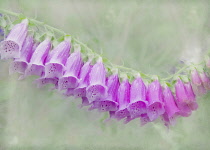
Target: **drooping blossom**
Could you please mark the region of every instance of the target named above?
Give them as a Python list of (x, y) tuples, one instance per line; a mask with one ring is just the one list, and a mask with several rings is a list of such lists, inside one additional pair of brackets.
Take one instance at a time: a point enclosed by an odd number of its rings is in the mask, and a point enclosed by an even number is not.
[(196, 86), (200, 86), (202, 83), (201, 79), (199, 75), (199, 74), (196, 69), (192, 71), (191, 74), (192, 83), (196, 85)]
[(156, 80), (151, 83), (150, 84), (148, 88), (147, 95), (147, 99), (149, 103), (147, 111), (148, 116), (151, 121), (154, 121), (155, 120), (161, 115), (165, 112), (163, 100), (163, 97), (162, 88), (158, 80)]
[(148, 101), (146, 101), (146, 94), (147, 90), (145, 85), (143, 81), (140, 77), (137, 77), (133, 82), (131, 85), (130, 94), (130, 104), (128, 105), (128, 109), (130, 113), (132, 118), (138, 117), (142, 115), (140, 114), (144, 114), (147, 113), (147, 109)]
[(79, 82), (79, 73), (83, 64), (80, 49), (79, 45), (78, 47), (75, 47), (75, 51), (70, 56), (67, 60), (65, 65), (66, 69), (63, 76), (60, 77), (58, 83), (58, 88), (59, 90), (63, 90), (72, 89), (72, 93), (73, 92), (73, 88), (76, 88), (78, 86)]
[(89, 84), (89, 74), (92, 68), (91, 61), (90, 59), (89, 61), (88, 61), (82, 66), (79, 77), (79, 86), (74, 89), (74, 96), (77, 97), (86, 97), (86, 89)]
[(196, 71), (198, 70), (193, 70), (191, 74), (192, 85), (193, 91), (194, 91), (196, 95), (204, 95), (206, 92), (206, 90), (203, 84), (200, 76), (198, 72)]
[(193, 90), (190, 82), (186, 83), (185, 82), (185, 87), (188, 94), (188, 98), (190, 102), (190, 105), (188, 105), (191, 109), (192, 111), (197, 110), (198, 106), (197, 102), (196, 101), (196, 97)]
[(15, 25), (10, 32), (5, 40), (0, 43), (0, 50), (1, 58), (4, 59), (15, 58), (19, 58), (20, 56), (20, 52), (22, 48), (22, 46), (24, 42), (27, 35), (28, 27), (28, 21), (29, 20), (25, 19), (20, 23)]
[(127, 108), (130, 102), (130, 84), (127, 78), (124, 78), (119, 87), (118, 92), (118, 100), (119, 108), (115, 113), (114, 111), (114, 115), (111, 115), (118, 120), (120, 120), (127, 117), (130, 117), (130, 113)]
[(15, 58), (13, 62), (11, 64), (9, 70), (10, 74), (15, 73), (13, 72), (17, 72), (21, 74), (24, 74), (27, 67), (28, 67), (28, 63), (29, 63), (34, 50), (35, 50), (36, 46), (35, 44), (34, 46), (34, 42), (33, 37), (29, 36), (27, 36), (24, 42), (22, 49), (20, 51), (20, 58)]
[(46, 38), (48, 39), (46, 39), (38, 45), (34, 52), (35, 53), (33, 53), (27, 68), (25, 72), (25, 76), (34, 75), (40, 76), (40, 77), (44, 75), (44, 71), (45, 63), (46, 59), (51, 48), (51, 44), (50, 39)]
[(88, 99), (90, 103), (91, 103), (96, 100), (102, 100), (106, 97), (107, 93), (106, 80), (106, 71), (102, 62), (102, 58), (100, 58), (96, 61), (98, 62), (93, 66), (89, 75), (89, 83), (90, 83), (86, 90), (86, 96)]
[(206, 89), (206, 90), (210, 90), (210, 79), (205, 72), (202, 72), (200, 75), (203, 85)]
[(175, 104), (175, 99), (169, 87), (167, 86), (166, 86), (163, 92), (164, 101), (165, 105), (165, 113), (163, 115), (163, 119), (165, 123), (166, 126), (173, 125), (174, 125), (176, 120), (175, 120), (176, 118), (179, 114), (179, 110), (176, 103)]
[(106, 82), (107, 90), (108, 88), (107, 95), (104, 99), (105, 100), (97, 100), (93, 101), (92, 107), (89, 109), (97, 109), (102, 112), (109, 111), (116, 111), (118, 110), (117, 93), (119, 86), (120, 82), (119, 81), (118, 75), (119, 74), (115, 73), (114, 74), (108, 77)]
[(48, 55), (47, 60), (45, 66), (45, 78), (59, 78), (64, 74), (66, 61), (69, 56), (70, 52), (71, 44), (69, 39), (66, 39), (57, 46), (52, 50), (50, 55)]
[(180, 110), (179, 114), (182, 116), (187, 117), (191, 115), (191, 111), (196, 109), (197, 105), (194, 92), (193, 93), (192, 87), (190, 83), (188, 83), (184, 85), (184, 83), (179, 79), (178, 79), (175, 85), (176, 95), (177, 99), (176, 99), (178, 107)]

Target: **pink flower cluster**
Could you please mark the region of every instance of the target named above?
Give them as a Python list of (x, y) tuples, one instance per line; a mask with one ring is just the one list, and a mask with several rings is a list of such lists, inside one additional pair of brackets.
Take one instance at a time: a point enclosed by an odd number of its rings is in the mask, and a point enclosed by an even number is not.
[(175, 84), (175, 91), (173, 94), (170, 88), (166, 85), (162, 86), (158, 80), (154, 80), (149, 84), (147, 86), (139, 75), (130, 83), (127, 77), (122, 78), (121, 82), (117, 71), (108, 76), (102, 60), (100, 57), (94, 65), (91, 59), (86, 62), (83, 62), (79, 46), (78, 45), (74, 47), (74, 52), (71, 52), (71, 45), (70, 40), (66, 39), (51, 50), (52, 47), (51, 40), (47, 38), (40, 43), (35, 42), (33, 38), (28, 33), (28, 20), (24, 20), (19, 24), (15, 25), (5, 40), (0, 43), (0, 53), (2, 59), (13, 59), (9, 71), (12, 73), (17, 72), (21, 74), (21, 79), (33, 75), (39, 76), (36, 82), (40, 88), (41, 87), (47, 84), (51, 84), (55, 85), (55, 89), (64, 92), (66, 96), (82, 97), (82, 106), (89, 106), (89, 110), (96, 109), (101, 112), (109, 112), (111, 118), (119, 120), (124, 119), (125, 123), (129, 122), (139, 117), (142, 125), (154, 121), (160, 117), (166, 126), (174, 125), (176, 118), (181, 116), (186, 117), (190, 116), (192, 112), (198, 108), (198, 105), (196, 101), (196, 95), (199, 93), (205, 93), (206, 89), (210, 89), (210, 80), (205, 73), (199, 74), (195, 69), (192, 73), (192, 82), (183, 83), (179, 78)]

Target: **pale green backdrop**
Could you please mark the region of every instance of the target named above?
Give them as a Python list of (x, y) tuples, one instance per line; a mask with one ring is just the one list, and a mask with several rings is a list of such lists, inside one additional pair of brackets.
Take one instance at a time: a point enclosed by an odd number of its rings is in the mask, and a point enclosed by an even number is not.
[[(45, 0), (0, 0), (0, 8), (11, 10), (17, 12), (21, 12), (30, 17), (43, 21), (68, 33), (76, 37), (83, 42), (88, 44), (89, 47), (108, 58), (114, 63), (131, 67), (146, 73), (156, 74), (165, 77), (174, 72), (176, 66), (178, 66), (183, 62), (188, 63), (191, 61), (196, 62), (203, 59), (203, 52), (210, 50), (210, 4), (209, 0), (163, 1), (165, 0), (155, 1), (143, 1), (115, 0), (111, 1), (87, 0), (61, 0), (57, 1), (53, 0), (49, 1)], [(141, 127), (138, 119), (126, 125), (121, 122), (113, 121), (107, 124), (103, 124), (104, 115), (94, 111), (90, 112), (85, 109), (79, 109), (77, 105), (81, 102), (79, 99), (66, 99), (56, 92), (49, 91), (49, 88), (37, 89), (33, 83), (33, 79), (29, 78), (23, 81), (18, 81), (18, 75), (8, 76), (8, 67), (9, 63), (1, 60), (0, 65), (0, 149), (27, 150), (105, 150), (196, 150), (208, 150), (210, 146), (210, 94), (199, 98), (198, 97), (199, 109), (187, 118), (181, 118), (177, 120), (176, 126), (168, 130), (158, 121)]]

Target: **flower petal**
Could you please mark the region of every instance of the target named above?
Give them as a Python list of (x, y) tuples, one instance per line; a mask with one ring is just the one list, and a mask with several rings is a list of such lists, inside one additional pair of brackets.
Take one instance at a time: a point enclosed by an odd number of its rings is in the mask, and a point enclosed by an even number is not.
[(40, 76), (40, 77), (44, 74), (44, 70), (45, 60), (48, 54), (51, 47), (51, 43), (49, 39), (44, 40), (42, 43), (41, 42), (38, 46), (32, 56), (29, 64), (27, 70), (26, 68), (25, 76), (34, 75)]

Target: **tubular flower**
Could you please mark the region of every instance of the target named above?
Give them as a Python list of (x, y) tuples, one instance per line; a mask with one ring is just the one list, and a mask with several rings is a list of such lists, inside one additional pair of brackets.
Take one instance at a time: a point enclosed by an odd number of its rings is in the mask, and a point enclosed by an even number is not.
[(66, 65), (65, 63), (66, 70), (63, 76), (59, 78), (58, 85), (58, 89), (61, 90), (76, 88), (78, 86), (79, 82), (79, 73), (82, 66), (82, 59), (80, 51), (80, 49), (77, 49), (74, 53), (73, 52), (67, 60)]
[(105, 84), (106, 78), (106, 72), (101, 58), (99, 58), (99, 59), (96, 64), (95, 64), (91, 70), (90, 74), (89, 75), (89, 81), (90, 83), (86, 90), (86, 96), (88, 99), (90, 103), (91, 103), (96, 100), (103, 100), (106, 96), (107, 92), (107, 88)]
[(45, 65), (45, 77), (48, 78), (55, 78), (53, 77), (60, 78), (62, 76), (65, 70), (65, 66), (67, 58), (69, 57), (70, 51), (71, 46), (69, 40), (66, 40), (62, 42), (53, 50), (52, 50), (50, 55), (48, 55), (47, 61)]
[(89, 74), (91, 70), (92, 66), (91, 64), (91, 60), (90, 60), (84, 64), (81, 69), (79, 77), (79, 85), (78, 87), (74, 89), (74, 96), (77, 97), (86, 97), (86, 89), (89, 84)]
[(17, 72), (23, 74), (24, 74), (30, 60), (34, 50), (34, 41), (32, 37), (30, 36), (26, 37), (26, 38), (22, 48), (20, 52), (20, 58), (15, 58), (13, 62), (11, 63), (9, 71), (10, 73), (11, 74), (15, 72)]
[(192, 83), (197, 86), (200, 86), (202, 83), (201, 79), (196, 69), (192, 71), (191, 75)]
[(195, 100), (195, 96), (190, 83), (188, 83), (184, 85), (182, 81), (179, 79), (178, 79), (175, 85), (176, 92), (177, 102), (178, 107), (180, 110), (179, 114), (182, 116), (187, 117), (191, 115), (191, 111), (196, 109), (196, 106), (197, 104)]
[(206, 74), (205, 72), (201, 73), (200, 75), (203, 85), (206, 89), (206, 90), (210, 90), (210, 79)]
[(103, 99), (105, 100), (93, 101), (93, 105), (92, 105), (91, 109), (97, 109), (102, 112), (109, 111), (114, 111), (118, 110), (117, 93), (116, 91), (118, 90), (120, 82), (119, 81), (118, 74), (114, 74), (109, 77), (108, 78), (106, 83), (108, 91), (107, 90), (107, 94), (106, 98)]
[(165, 113), (163, 115), (163, 119), (165, 123), (166, 126), (173, 125), (175, 124), (175, 118), (178, 116), (179, 110), (175, 102), (174, 96), (173, 95), (169, 87), (167, 86), (166, 86), (163, 92), (165, 107)]
[(120, 120), (127, 117), (128, 118), (130, 118), (130, 114), (127, 108), (129, 103), (130, 103), (130, 84), (127, 78), (125, 78), (120, 85), (118, 91), (118, 96), (119, 110), (116, 111), (114, 115), (114, 119), (115, 118), (118, 120)]
[(200, 76), (197, 71), (198, 70), (193, 70), (191, 74), (191, 76), (193, 91), (194, 91), (196, 95), (201, 95), (206, 94), (206, 90), (203, 84), (202, 85), (202, 80)]
[(188, 94), (188, 98), (190, 102), (191, 103), (187, 106), (189, 106), (191, 110), (196, 110), (198, 107), (198, 105), (196, 101), (196, 97), (194, 93), (192, 88), (191, 83), (187, 82), (189, 83), (185, 83), (185, 87)]
[(4, 59), (15, 58), (19, 58), (20, 56), (20, 51), (27, 35), (28, 27), (28, 20), (26, 19), (25, 18), (22, 22), (14, 26), (5, 40), (0, 43), (0, 48), (1, 58)]
[(132, 118), (138, 117), (142, 115), (140, 114), (145, 114), (147, 112), (147, 108), (148, 102), (146, 100), (146, 87), (144, 83), (140, 77), (137, 77), (133, 82), (131, 85), (130, 94), (130, 104), (128, 105), (128, 109), (130, 113)]
[(32, 56), (29, 64), (25, 72), (25, 76), (34, 75), (40, 76), (40, 78), (43, 74), (44, 76), (44, 69), (45, 61), (49, 52), (49, 51), (51, 47), (51, 43), (49, 39), (47, 39), (45, 40), (39, 44), (37, 48), (35, 50)]
[(147, 114), (150, 120), (150, 121), (154, 121), (155, 120), (166, 111), (164, 109), (163, 97), (162, 88), (158, 80), (156, 80), (151, 83), (150, 84), (148, 88), (147, 95), (147, 99), (149, 103), (147, 111)]

